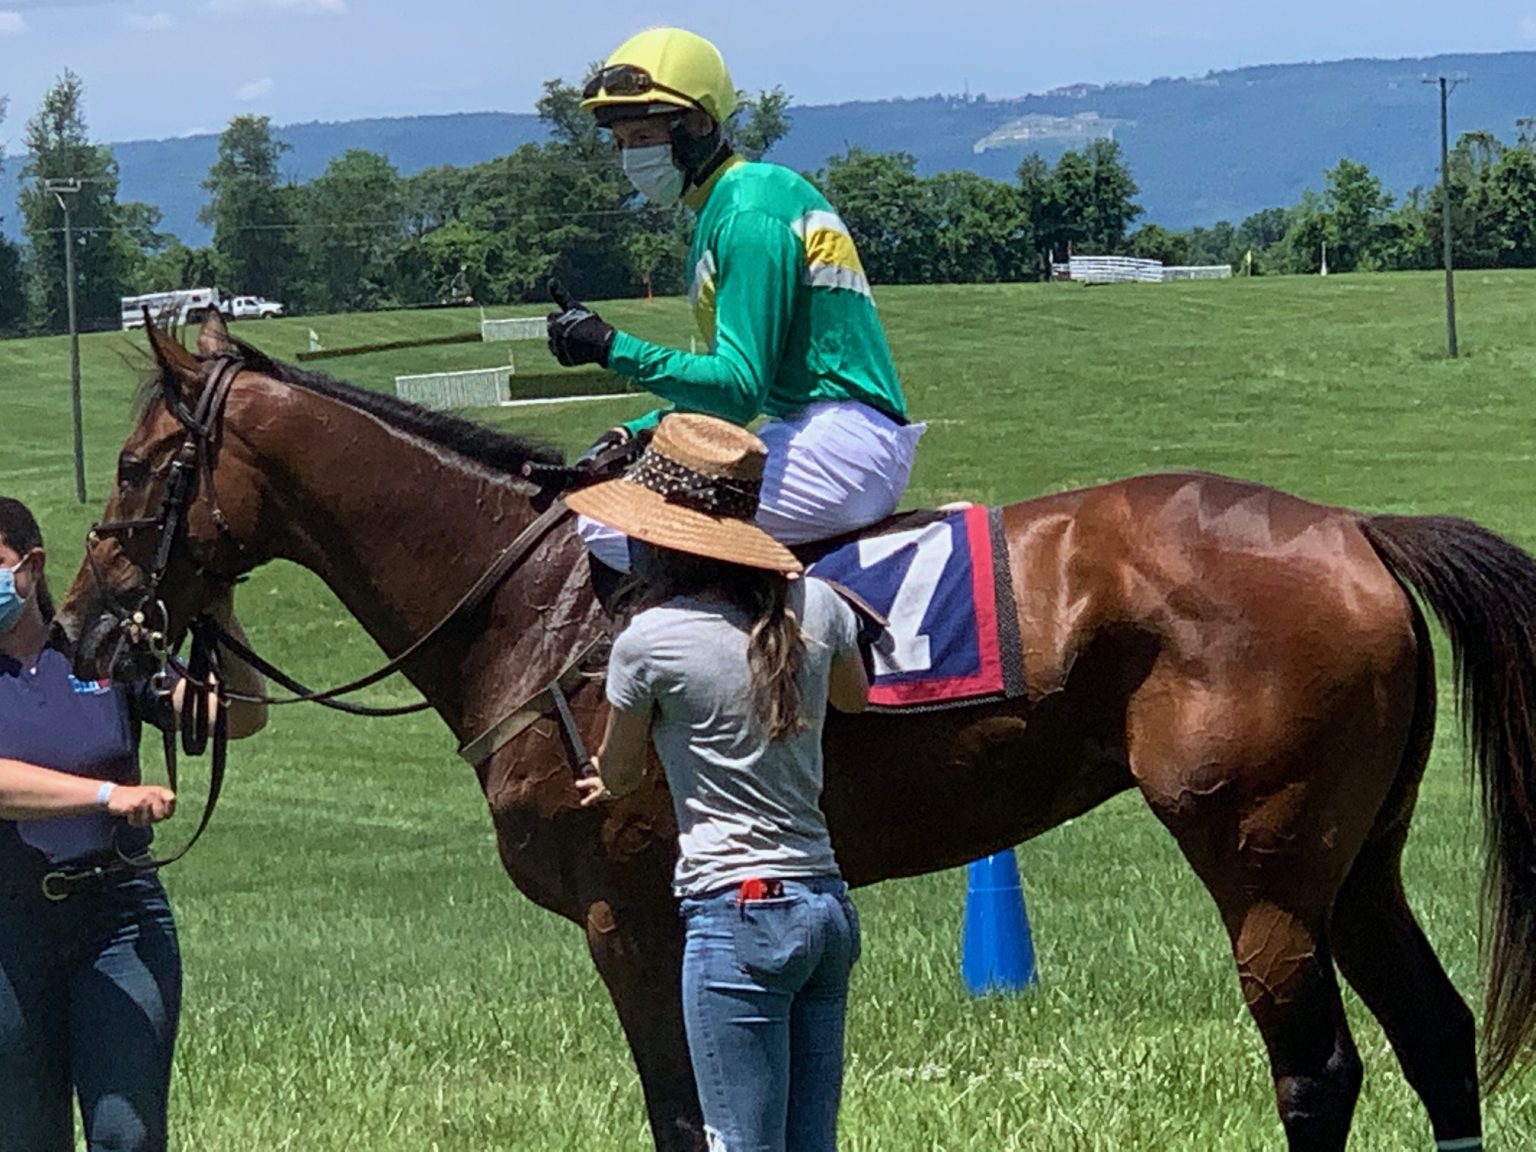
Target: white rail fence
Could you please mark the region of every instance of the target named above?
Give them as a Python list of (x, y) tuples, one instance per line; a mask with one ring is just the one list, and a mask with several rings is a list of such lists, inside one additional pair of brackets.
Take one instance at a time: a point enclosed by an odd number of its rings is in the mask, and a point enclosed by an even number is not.
[(1165, 266), (1161, 261), (1119, 256), (1071, 256), (1068, 265), (1068, 278), (1074, 281), (1091, 284), (1132, 283), (1159, 283), (1176, 280), (1225, 279), (1233, 276), (1230, 265), (1198, 266)]
[(514, 370), (510, 365), (496, 368), (452, 372), (396, 376), (395, 383), (397, 396), (428, 408), (443, 410), (493, 406), (510, 403), (510, 380)]
[(542, 317), (527, 318), (481, 319), (481, 337), (483, 342), (537, 340), (546, 339), (546, 319)]
[(1164, 266), (1162, 278), (1166, 281), (1189, 280), (1228, 279), (1233, 277), (1233, 266), (1226, 264), (1193, 266)]

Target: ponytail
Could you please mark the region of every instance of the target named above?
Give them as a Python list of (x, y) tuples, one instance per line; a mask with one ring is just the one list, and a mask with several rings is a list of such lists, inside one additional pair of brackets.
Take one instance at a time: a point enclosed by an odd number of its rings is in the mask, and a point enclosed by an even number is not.
[(782, 574), (631, 541), (632, 575), (638, 584), (638, 609), (653, 606), (675, 597), (710, 593), (724, 597), (746, 614), (749, 624), (747, 656), (752, 680), (753, 712), (763, 734), (770, 742), (792, 737), (809, 729), (798, 682), (805, 656), (805, 641), (799, 619), (788, 603), (789, 580)]
[(765, 735), (772, 741), (788, 738), (806, 731), (809, 725), (803, 714), (799, 678), (805, 652), (804, 636), (798, 618), (787, 603), (788, 581), (781, 574), (764, 572), (758, 583), (759, 602), (749, 637), (748, 660), (753, 679), (754, 707), (757, 719)]

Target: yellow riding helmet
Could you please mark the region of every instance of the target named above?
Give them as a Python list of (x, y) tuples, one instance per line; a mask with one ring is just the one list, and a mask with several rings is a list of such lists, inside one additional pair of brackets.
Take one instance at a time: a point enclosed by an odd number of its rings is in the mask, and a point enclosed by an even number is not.
[(582, 109), (606, 120), (621, 118), (625, 112), (642, 115), (671, 108), (698, 108), (723, 125), (737, 108), (737, 92), (721, 54), (709, 40), (679, 28), (655, 28), (636, 35), (616, 49), (583, 91)]

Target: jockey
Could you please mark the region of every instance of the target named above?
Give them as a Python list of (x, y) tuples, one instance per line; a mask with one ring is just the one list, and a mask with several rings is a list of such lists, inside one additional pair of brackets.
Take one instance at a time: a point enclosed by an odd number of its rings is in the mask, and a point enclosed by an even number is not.
[[(601, 364), (683, 410), (715, 416), (745, 426), (763, 414), (770, 420), (758, 431), (769, 452), (757, 524), (790, 546), (828, 538), (877, 522), (894, 512), (907, 486), (922, 425), (913, 424), (853, 238), (826, 198), (805, 178), (779, 165), (747, 161), (733, 151), (724, 133), (739, 99), (721, 55), (711, 42), (679, 28), (645, 31), (622, 44), (585, 88), (582, 107), (613, 133), (627, 177), (651, 202), (668, 206), (682, 199), (698, 216), (692, 247), (690, 300), (708, 351), (695, 355), (648, 342), (615, 329), (562, 293), (549, 320), (549, 346), (562, 365)], [(596, 558), (619, 570), (628, 570), (627, 541), (618, 532), (582, 518), (579, 530)], [(663, 409), (604, 433), (583, 461), (656, 425)]]

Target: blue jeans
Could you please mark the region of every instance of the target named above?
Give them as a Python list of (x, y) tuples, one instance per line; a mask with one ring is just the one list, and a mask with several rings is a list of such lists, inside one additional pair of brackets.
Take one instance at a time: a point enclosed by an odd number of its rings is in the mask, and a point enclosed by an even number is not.
[(77, 1094), (89, 1152), (163, 1152), (167, 1143), (166, 1120), (171, 1061), (181, 1001), (181, 964), (175, 927), (164, 891), (156, 879), (134, 877), (51, 904), (29, 885), (0, 896), (0, 1152), (69, 1152), (73, 1147), (72, 1097)]
[(842, 1086), (845, 1012), (850, 971), (861, 950), (857, 914), (840, 878), (785, 880), (783, 897), (739, 904), (735, 889), (680, 902), (687, 932), (682, 974), (685, 1026), (711, 1152), (832, 1152), (836, 1147), (836, 1124)]

